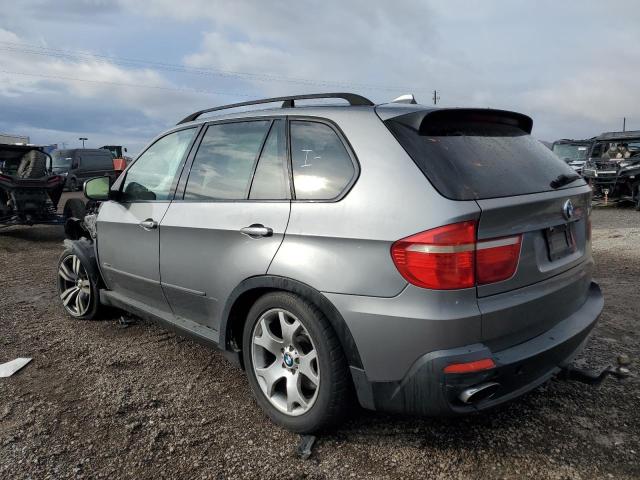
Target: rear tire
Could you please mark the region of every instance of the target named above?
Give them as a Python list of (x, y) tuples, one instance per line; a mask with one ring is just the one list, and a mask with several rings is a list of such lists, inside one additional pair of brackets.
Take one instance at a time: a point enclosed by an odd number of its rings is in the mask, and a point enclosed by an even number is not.
[(287, 292), (271, 292), (259, 298), (249, 312), (243, 334), (243, 357), (249, 383), (257, 403), (274, 422), (293, 432), (304, 434), (328, 429), (339, 424), (351, 403), (351, 389), (346, 359), (339, 341), (328, 321), (316, 306), (297, 295)]
[(58, 261), (58, 272), (57, 276), (58, 284), (58, 294), (62, 302), (62, 306), (66, 314), (74, 319), (85, 320), (96, 319), (100, 313), (104, 310), (99, 303), (99, 292), (97, 278), (93, 278), (88, 267), (83, 262), (81, 258), (71, 249), (65, 249)]
[(65, 220), (74, 217), (80, 220), (84, 219), (86, 214), (86, 210), (85, 203), (81, 199), (75, 198), (66, 200), (63, 210), (63, 215)]

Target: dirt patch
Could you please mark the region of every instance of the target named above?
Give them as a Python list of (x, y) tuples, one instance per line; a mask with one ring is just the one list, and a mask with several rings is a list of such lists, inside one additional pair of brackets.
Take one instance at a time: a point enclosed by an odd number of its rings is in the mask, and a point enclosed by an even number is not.
[[(20, 227), (0, 232), (0, 362), (29, 355), (35, 360), (12, 378), (0, 379), (0, 478), (431, 478), (640, 478), (640, 380), (636, 377), (623, 383), (610, 379), (598, 388), (554, 380), (526, 396), (490, 413), (458, 419), (429, 419), (394, 416), (356, 411), (337, 432), (319, 438), (311, 459), (303, 462), (294, 455), (299, 438), (272, 424), (255, 405), (243, 373), (225, 361), (221, 354), (144, 321), (123, 329), (115, 319), (96, 322), (76, 322), (63, 315), (55, 294), (55, 265), (62, 248), (63, 230), (59, 227)], [(638, 277), (640, 273), (640, 214), (630, 209), (596, 209), (593, 216), (596, 278), (605, 292), (606, 304), (601, 321), (578, 363), (592, 366), (608, 364), (619, 352), (631, 356), (637, 370), (640, 353)]]

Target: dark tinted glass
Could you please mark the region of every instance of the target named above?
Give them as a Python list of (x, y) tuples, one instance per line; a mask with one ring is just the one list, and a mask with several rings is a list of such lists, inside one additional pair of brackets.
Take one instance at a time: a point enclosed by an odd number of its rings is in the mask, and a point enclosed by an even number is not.
[(194, 135), (195, 129), (188, 129), (178, 131), (160, 138), (139, 157), (127, 172), (123, 186), (124, 200), (129, 202), (139, 200), (168, 200), (172, 194), (172, 187), (179, 166)]
[(270, 125), (270, 121), (254, 121), (222, 124), (209, 126), (198, 149), (188, 180), (184, 198), (192, 200), (207, 199), (247, 199), (249, 186), (255, 163)]
[[(385, 123), (435, 188), (445, 197), (456, 200), (483, 199), (528, 194), (553, 190), (551, 182), (561, 175), (575, 178), (575, 171), (541, 143), (516, 126), (502, 123), (480, 122), (452, 122), (432, 125), (416, 122), (414, 114), (389, 119)], [(575, 187), (580, 180), (568, 183), (561, 188)]]
[(355, 171), (353, 163), (342, 142), (332, 128), (325, 124), (316, 122), (291, 121), (291, 150), (293, 173), (296, 198), (306, 200), (323, 200), (332, 199), (338, 196), (350, 182), (354, 175)]
[(108, 150), (103, 152), (86, 152), (81, 155), (81, 160), (80, 165), (82, 169), (88, 169), (113, 170), (113, 158)]
[(273, 124), (259, 160), (251, 186), (250, 199), (266, 199), (270, 200), (289, 199), (289, 191), (288, 174), (286, 166), (286, 146), (284, 121), (280, 120), (276, 120)]

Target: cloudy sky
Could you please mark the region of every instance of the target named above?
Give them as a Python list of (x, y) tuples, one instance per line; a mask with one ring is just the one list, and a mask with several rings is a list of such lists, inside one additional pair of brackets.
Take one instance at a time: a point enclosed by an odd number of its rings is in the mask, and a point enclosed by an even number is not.
[(380, 103), (412, 91), (421, 103), (430, 103), (433, 89), (438, 89), (442, 106), (472, 106), (514, 109), (534, 117), (534, 135), (543, 140), (571, 137), (589, 137), (604, 131), (621, 129), (623, 116), (627, 117), (627, 128), (640, 129), (640, 4), (634, 0), (616, 0), (604, 2), (503, 0), (395, 1), (356, 0), (351, 2), (170, 0), (0, 0), (0, 132), (30, 135), (32, 142), (78, 145), (78, 136), (89, 137), (88, 146), (123, 143), (133, 154), (142, 148), (151, 138), (192, 111), (209, 106), (268, 96), (328, 91), (354, 91)]

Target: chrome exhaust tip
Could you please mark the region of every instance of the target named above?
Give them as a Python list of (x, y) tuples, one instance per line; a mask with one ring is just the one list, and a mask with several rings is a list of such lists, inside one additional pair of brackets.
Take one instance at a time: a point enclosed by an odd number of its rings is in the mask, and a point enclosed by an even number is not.
[(496, 382), (488, 382), (463, 390), (458, 397), (464, 404), (472, 404), (484, 400), (492, 398), (501, 385)]

